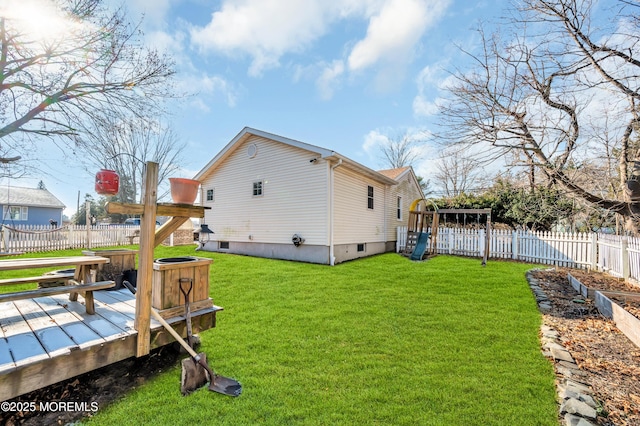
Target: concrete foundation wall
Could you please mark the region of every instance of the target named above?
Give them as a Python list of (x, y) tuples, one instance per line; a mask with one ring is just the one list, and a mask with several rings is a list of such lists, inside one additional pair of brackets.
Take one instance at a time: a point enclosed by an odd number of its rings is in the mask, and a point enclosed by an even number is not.
[[(259, 257), (279, 259), (321, 264), (330, 264), (329, 253), (329, 247), (304, 244), (298, 247), (291, 244), (255, 243), (237, 242), (229, 241), (229, 249), (220, 249), (217, 240), (206, 244), (202, 250), (214, 252), (237, 254)], [(358, 244), (350, 244), (338, 245), (334, 246), (335, 263), (340, 263), (346, 261), (391, 251), (395, 251), (395, 242), (384, 243), (366, 243), (363, 251), (358, 252)]]

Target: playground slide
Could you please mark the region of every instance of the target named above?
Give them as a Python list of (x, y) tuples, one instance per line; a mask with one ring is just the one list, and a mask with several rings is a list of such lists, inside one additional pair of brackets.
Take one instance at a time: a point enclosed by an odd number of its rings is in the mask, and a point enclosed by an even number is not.
[(419, 234), (419, 235), (413, 252), (410, 257), (411, 260), (421, 260), (427, 248), (428, 243), (430, 235), (430, 232), (423, 232)]

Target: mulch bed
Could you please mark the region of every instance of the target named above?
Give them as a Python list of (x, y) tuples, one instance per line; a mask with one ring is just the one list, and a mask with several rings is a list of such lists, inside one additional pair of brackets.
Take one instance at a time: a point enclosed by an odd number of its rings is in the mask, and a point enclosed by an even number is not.
[[(592, 300), (582, 298), (570, 285), (567, 278), (569, 272), (586, 286), (600, 290), (635, 292), (640, 293), (640, 288), (604, 274), (579, 270), (558, 268), (554, 270), (536, 271), (533, 275), (540, 280), (540, 285), (550, 300), (552, 307), (550, 311), (544, 315), (544, 322), (559, 332), (561, 343), (571, 354), (582, 371), (587, 374), (585, 381), (593, 388), (593, 396), (602, 406), (598, 421), (599, 425), (640, 425), (640, 349), (618, 330), (612, 320), (607, 319), (599, 313)], [(640, 311), (640, 305), (636, 302), (629, 302), (623, 307), (632, 313)]]

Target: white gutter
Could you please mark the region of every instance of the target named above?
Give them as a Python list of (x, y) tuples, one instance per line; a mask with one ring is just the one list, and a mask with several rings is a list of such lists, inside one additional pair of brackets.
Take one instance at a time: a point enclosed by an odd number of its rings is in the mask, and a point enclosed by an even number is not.
[(329, 246), (330, 251), (329, 254), (330, 266), (335, 266), (334, 239), (334, 208), (335, 204), (334, 199), (334, 170), (342, 164), (343, 160), (339, 159), (337, 163), (332, 166), (331, 165), (329, 177), (330, 181), (329, 190), (329, 199), (330, 203), (329, 210), (329, 237), (330, 235)]

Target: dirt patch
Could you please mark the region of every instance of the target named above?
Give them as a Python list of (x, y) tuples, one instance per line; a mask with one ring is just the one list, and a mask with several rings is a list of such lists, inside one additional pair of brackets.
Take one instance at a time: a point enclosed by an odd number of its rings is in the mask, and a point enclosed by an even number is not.
[[(144, 383), (151, 378), (177, 364), (186, 355), (181, 355), (177, 347), (173, 345), (167, 345), (151, 352), (148, 356), (128, 359), (24, 395), (8, 401), (15, 408), (25, 408), (20, 411), (7, 411), (3, 409), (0, 415), (0, 424), (9, 426), (18, 425), (65, 425), (93, 415), (96, 409), (102, 409), (112, 402)], [(44, 407), (46, 411), (38, 411), (40, 402), (50, 404)], [(68, 411), (69, 405), (62, 406), (57, 403), (71, 403), (72, 409)], [(181, 384), (176, 382), (177, 390)], [(72, 408), (79, 408), (75, 412)]]
[[(567, 277), (568, 272), (588, 287), (600, 290), (637, 292), (640, 294), (640, 288), (601, 273), (559, 268), (555, 270), (537, 271), (533, 274), (551, 302), (551, 309), (544, 316), (544, 323), (559, 332), (561, 343), (571, 354), (582, 371), (586, 373), (586, 381), (593, 389), (594, 398), (603, 406), (597, 420), (599, 425), (631, 425), (640, 426), (640, 349), (618, 330), (613, 322), (600, 314), (592, 301), (579, 296), (569, 283)], [(640, 307), (637, 303), (628, 303), (630, 312)]]

